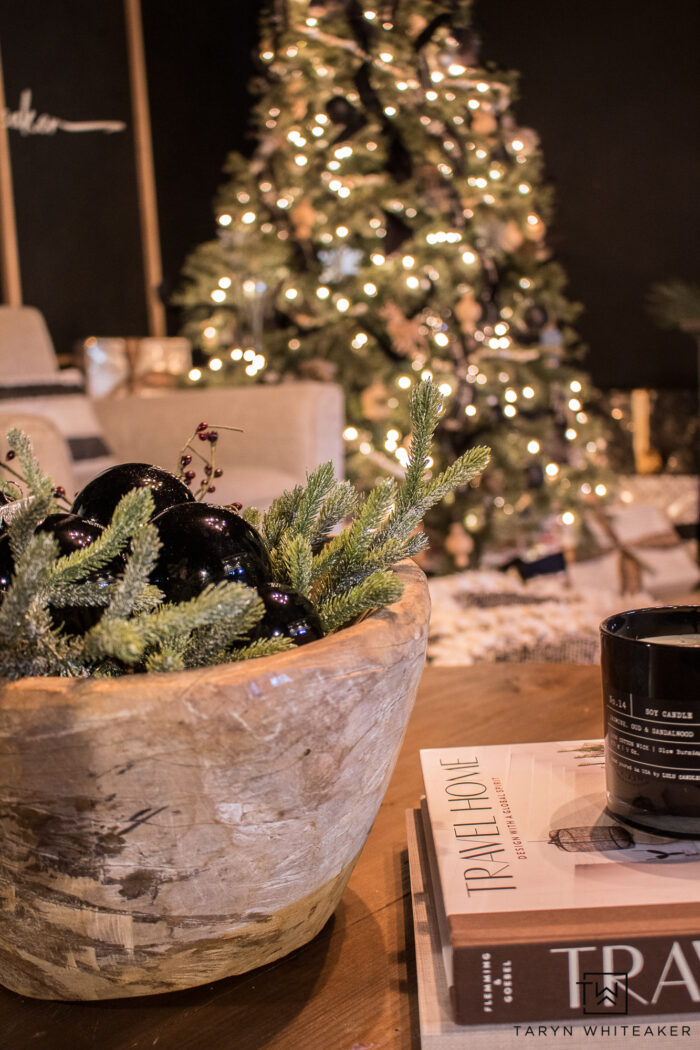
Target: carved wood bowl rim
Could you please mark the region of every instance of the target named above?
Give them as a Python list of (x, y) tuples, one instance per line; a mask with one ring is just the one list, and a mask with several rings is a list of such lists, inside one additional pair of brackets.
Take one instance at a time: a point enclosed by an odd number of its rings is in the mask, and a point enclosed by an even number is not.
[[(426, 576), (413, 560), (405, 560), (393, 568), (404, 585), (404, 592), (397, 602), (373, 612), (360, 621), (311, 643), (289, 651), (248, 661), (239, 661), (159, 674), (148, 673), (118, 676), (113, 678), (42, 676), (30, 676), (13, 681), (0, 679), (0, 711), (8, 700), (14, 708), (45, 703), (49, 693), (52, 706), (72, 705), (99, 697), (102, 704), (108, 705), (110, 698), (123, 702), (126, 696), (139, 691), (145, 681), (163, 680), (166, 704), (168, 695), (177, 690), (187, 691), (213, 677), (233, 690), (254, 679), (268, 677), (273, 668), (276, 676), (299, 674), (313, 667), (333, 667), (337, 657), (345, 663), (349, 652), (367, 649), (391, 651), (400, 642), (416, 641), (427, 632), (430, 615), (430, 601)], [(399, 645), (391, 664), (402, 658)]]

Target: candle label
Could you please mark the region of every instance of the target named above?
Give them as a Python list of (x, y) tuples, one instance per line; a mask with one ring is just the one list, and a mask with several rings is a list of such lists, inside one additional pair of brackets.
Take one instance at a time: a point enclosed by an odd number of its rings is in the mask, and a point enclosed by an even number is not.
[(693, 703), (635, 697), (631, 694), (609, 694), (607, 700), (607, 724), (606, 761), (614, 767), (622, 779), (633, 783), (645, 780), (700, 784), (700, 709)]

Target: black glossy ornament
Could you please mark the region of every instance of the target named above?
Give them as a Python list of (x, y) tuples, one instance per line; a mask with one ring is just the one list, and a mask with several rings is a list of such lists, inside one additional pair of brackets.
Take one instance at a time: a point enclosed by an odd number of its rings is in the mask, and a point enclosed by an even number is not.
[(72, 512), (104, 526), (109, 524), (115, 509), (121, 498), (132, 489), (146, 487), (150, 489), (154, 500), (153, 518), (168, 507), (189, 502), (194, 503), (194, 497), (186, 485), (171, 473), (159, 467), (142, 463), (124, 463), (108, 468), (90, 481), (77, 495), (71, 508)]
[(265, 608), (265, 612), (261, 621), (254, 628), (254, 638), (275, 637), (287, 637), (297, 646), (303, 645), (323, 637), (323, 631), (320, 619), (312, 603), (302, 595), (287, 586), (275, 583), (269, 583), (257, 587)]
[(151, 581), (162, 590), (167, 601), (175, 602), (188, 600), (196, 596), (208, 585), (228, 580), (254, 586), (269, 580), (271, 573), (270, 557), (257, 531), (235, 512), (217, 506), (195, 502), (189, 502), (168, 508), (154, 518), (162, 545), (158, 560), (151, 574)]

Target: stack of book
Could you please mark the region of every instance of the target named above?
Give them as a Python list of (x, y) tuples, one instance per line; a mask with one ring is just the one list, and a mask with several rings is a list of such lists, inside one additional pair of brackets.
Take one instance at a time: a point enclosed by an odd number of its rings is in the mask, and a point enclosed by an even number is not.
[(409, 810), (407, 818), (421, 1029), (424, 1050), (509, 1050), (531, 1037), (552, 1046), (590, 1047), (592, 1039), (603, 1038), (610, 1047), (639, 1047), (645, 1038), (655, 1047), (700, 1046), (700, 841), (651, 835), (622, 824), (606, 812), (602, 741), (574, 741), (523, 745), (434, 749), (420, 752), (426, 796), (419, 810)]

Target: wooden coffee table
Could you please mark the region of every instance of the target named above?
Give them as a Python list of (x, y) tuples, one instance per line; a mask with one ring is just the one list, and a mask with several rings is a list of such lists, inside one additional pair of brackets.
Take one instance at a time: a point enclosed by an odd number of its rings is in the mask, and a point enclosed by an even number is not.
[(283, 960), (247, 974), (187, 991), (145, 998), (83, 1003), (47, 1002), (22, 998), (0, 988), (0, 1047), (8, 1050), (222, 1050), (419, 1050), (415, 967), (403, 812), (417, 803), (422, 790), (418, 751), (422, 747), (599, 737), (603, 731), (599, 668), (559, 664), (480, 664), (470, 668), (426, 668), (399, 760), (383, 805), (336, 914), (312, 943)]

